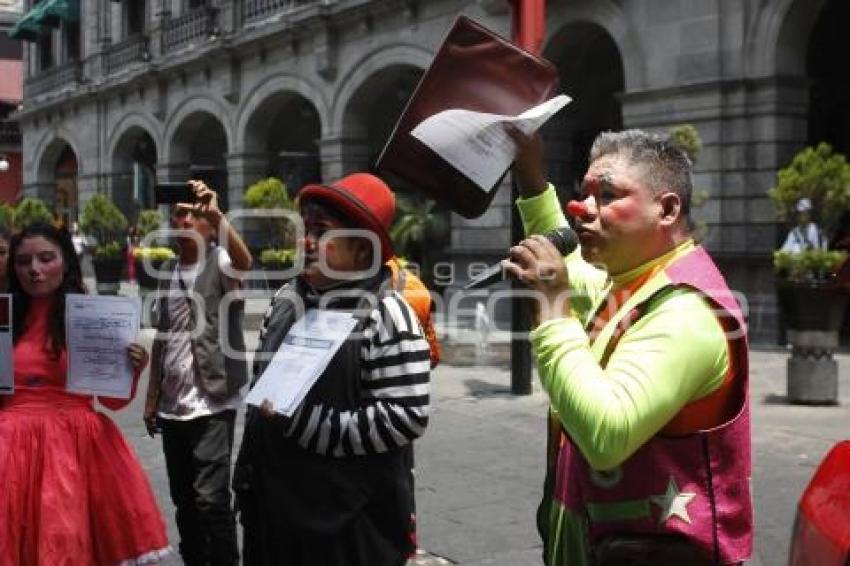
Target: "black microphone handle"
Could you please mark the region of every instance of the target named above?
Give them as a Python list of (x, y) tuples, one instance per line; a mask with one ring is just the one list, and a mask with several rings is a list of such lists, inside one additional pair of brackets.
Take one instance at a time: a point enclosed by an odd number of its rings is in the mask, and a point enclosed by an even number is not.
[[(568, 226), (562, 226), (545, 234), (546, 238), (555, 245), (556, 249), (564, 256), (568, 255), (578, 246), (578, 238), (575, 232)], [(470, 280), (463, 288), (465, 290), (473, 290), (483, 288), (499, 282), (505, 279), (505, 275), (500, 262), (489, 267)]]

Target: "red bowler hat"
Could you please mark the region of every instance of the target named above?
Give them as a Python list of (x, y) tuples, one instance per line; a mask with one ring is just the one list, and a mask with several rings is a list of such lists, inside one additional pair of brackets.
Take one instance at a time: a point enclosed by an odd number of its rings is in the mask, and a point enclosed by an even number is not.
[(334, 208), (344, 213), (352, 222), (355, 227), (371, 230), (377, 234), (381, 243), (381, 257), (383, 263), (395, 255), (389, 233), (395, 213), (395, 197), (391, 190), (379, 177), (366, 173), (354, 173), (328, 185), (312, 184), (304, 186), (298, 193), (297, 197), (300, 203), (306, 200), (316, 200), (328, 203)]

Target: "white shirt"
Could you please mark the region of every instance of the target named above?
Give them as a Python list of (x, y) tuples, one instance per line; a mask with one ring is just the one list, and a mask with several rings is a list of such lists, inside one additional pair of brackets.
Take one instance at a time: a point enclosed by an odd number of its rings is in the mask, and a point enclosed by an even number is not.
[(825, 235), (814, 222), (810, 222), (803, 226), (797, 226), (789, 232), (787, 237), (781, 249), (783, 251), (793, 253), (800, 253), (806, 250), (815, 249), (827, 249), (827, 241)]
[[(241, 405), (243, 396), (241, 391), (236, 393), (222, 403), (217, 403), (208, 397), (198, 385), (191, 343), (191, 295), (198, 272), (199, 267), (197, 263), (186, 265), (180, 263), (173, 273), (166, 305), (169, 311), (170, 337), (164, 344), (162, 372), (161, 392), (157, 416), (167, 419), (186, 421), (232, 409), (236, 409)], [(231, 258), (225, 249), (221, 248), (218, 265), (223, 277), (228, 277), (223, 273), (231, 273)]]

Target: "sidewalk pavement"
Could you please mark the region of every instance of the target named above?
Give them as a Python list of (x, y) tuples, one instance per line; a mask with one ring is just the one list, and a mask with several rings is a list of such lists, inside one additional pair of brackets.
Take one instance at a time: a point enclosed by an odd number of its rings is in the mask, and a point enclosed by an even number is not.
[[(540, 565), (541, 545), (535, 529), (535, 510), (541, 494), (545, 441), (545, 419), (547, 402), (536, 381), (531, 396), (515, 396), (509, 393), (510, 374), (507, 368), (475, 366), (465, 367), (442, 365), (433, 372), (433, 413), (428, 430), (416, 446), (418, 531), (420, 546), (429, 552), (411, 562), (425, 566), (444, 564), (520, 566)], [(789, 539), (797, 500), (819, 461), (835, 442), (848, 436), (850, 421), (850, 356), (839, 356), (841, 405), (834, 407), (789, 406), (785, 401), (785, 351), (752, 351), (753, 479), (757, 529), (755, 566), (786, 564)], [(147, 379), (145, 374), (133, 405), (112, 415), (136, 450), (148, 473), (168, 524), (170, 538), (175, 548), (178, 542), (160, 440), (147, 438), (140, 416)], [(256, 332), (248, 332), (249, 350), (256, 342)], [(151, 330), (142, 332), (142, 342), (150, 343)], [(237, 445), (241, 438), (241, 418), (237, 428)]]

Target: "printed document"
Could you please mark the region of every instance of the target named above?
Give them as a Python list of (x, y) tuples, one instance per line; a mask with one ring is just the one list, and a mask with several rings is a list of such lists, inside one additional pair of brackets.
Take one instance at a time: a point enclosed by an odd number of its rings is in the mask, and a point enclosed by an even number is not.
[(67, 390), (72, 392), (126, 399), (130, 398), (133, 372), (126, 349), (135, 339), (139, 330), (141, 307), (139, 298), (69, 294), (66, 298), (66, 334), (68, 363)]
[(5, 294), (0, 294), (0, 395), (14, 393), (14, 378), (12, 354), (13, 350), (12, 315), (12, 299), (11, 295)]
[(356, 326), (356, 319), (349, 313), (311, 309), (294, 324), (285, 337), (280, 347), (263, 373), (246, 398), (247, 403), (260, 407), (265, 399), (272, 404), (273, 410), (286, 416), (292, 416), (314, 384), (327, 367), (333, 356), (339, 349)]
[(424, 120), (411, 131), (413, 135), (486, 192), (492, 189), (514, 160), (517, 149), (515, 143), (505, 130), (504, 125), (510, 123), (529, 136), (552, 116), (572, 100), (569, 96), (561, 94), (516, 116), (511, 116), (485, 113), (462, 109), (451, 109), (440, 112)]

